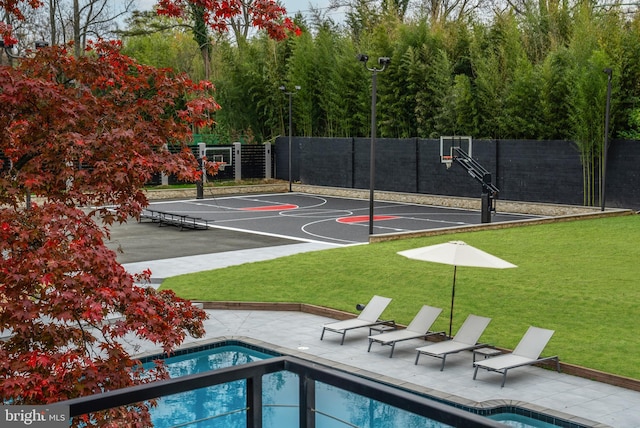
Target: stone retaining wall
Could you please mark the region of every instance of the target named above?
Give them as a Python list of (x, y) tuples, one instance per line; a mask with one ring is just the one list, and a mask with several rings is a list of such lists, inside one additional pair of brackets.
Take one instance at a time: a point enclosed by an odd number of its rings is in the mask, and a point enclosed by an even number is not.
[[(241, 194), (256, 193), (279, 193), (288, 191), (288, 182), (278, 182), (271, 184), (263, 184), (240, 186), (234, 186), (204, 187), (204, 198), (216, 196)], [(196, 187), (183, 189), (161, 189), (145, 190), (144, 192), (149, 200), (185, 199), (192, 199), (196, 198)]]

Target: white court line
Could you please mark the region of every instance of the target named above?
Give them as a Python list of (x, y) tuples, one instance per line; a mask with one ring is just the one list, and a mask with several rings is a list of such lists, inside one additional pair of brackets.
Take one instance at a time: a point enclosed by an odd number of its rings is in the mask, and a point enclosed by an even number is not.
[(335, 218), (327, 218), (329, 219), (324, 219), (311, 222), (304, 224), (300, 229), (302, 232), (311, 236), (315, 236), (316, 238), (332, 240), (332, 241), (343, 242), (353, 245), (354, 244), (362, 244), (362, 242), (356, 241), (345, 240), (322, 235), (309, 232), (306, 228), (311, 226), (317, 224), (330, 221), (335, 221)]
[[(209, 224), (209, 227), (213, 229), (219, 229), (239, 232), (259, 235), (279, 238), (297, 241), (309, 243), (320, 244), (326, 244), (334, 246), (339, 247), (345, 246), (345, 244), (332, 243), (324, 241), (309, 239), (287, 235), (277, 234), (266, 232), (250, 230), (239, 228), (224, 226), (220, 226)], [(360, 244), (360, 242), (355, 242), (355, 244)]]
[[(292, 210), (304, 209), (315, 208), (328, 204), (328, 199), (314, 196), (310, 196), (309, 199), (317, 199), (321, 201), (316, 204), (303, 207), (297, 204), (295, 204), (298, 208)], [(289, 205), (293, 204), (289, 201), (285, 202), (266, 200), (263, 200), (254, 198), (244, 197), (239, 198), (240, 199), (256, 202), (271, 204), (271, 205), (276, 204)]]
[[(214, 201), (218, 207), (230, 210), (241, 210), (245, 211), (246, 207), (241, 208), (218, 205), (217, 201), (221, 199), (250, 201), (273, 205), (275, 204), (290, 205), (291, 201), (280, 202), (282, 201), (265, 200), (252, 196), (229, 196), (227, 197), (217, 198), (175, 201), (169, 201), (172, 203), (176, 203), (181, 202), (185, 204), (191, 204), (201, 206), (211, 206), (214, 204), (205, 203), (202, 201)], [(302, 207), (296, 204), (299, 207), (293, 210), (314, 208), (319, 207), (328, 203), (327, 199), (323, 197), (315, 195), (308, 195), (297, 193), (287, 193), (283, 195), (296, 195), (303, 198), (319, 200), (321, 202), (311, 205)], [(260, 195), (260, 197), (279, 196), (284, 196), (280, 193), (275, 194), (268, 194)], [(162, 203), (162, 201), (158, 201), (155, 203)]]
[(318, 210), (314, 211), (303, 209), (298, 209), (294, 210), (284, 210), (279, 212), (279, 215), (283, 217), (300, 218), (314, 218), (318, 217), (331, 218), (339, 218), (354, 215), (354, 212), (349, 210), (338, 210), (334, 209)]

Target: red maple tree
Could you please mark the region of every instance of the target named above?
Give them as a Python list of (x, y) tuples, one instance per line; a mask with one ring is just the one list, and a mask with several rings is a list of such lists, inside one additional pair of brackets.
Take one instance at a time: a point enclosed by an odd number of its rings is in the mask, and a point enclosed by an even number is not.
[[(117, 43), (99, 43), (81, 59), (70, 56), (64, 48), (56, 47), (40, 51), (32, 58), (22, 60), (17, 68), (0, 67), (0, 272), (0, 328), (7, 337), (0, 345), (0, 396), (16, 404), (43, 404), (128, 386), (167, 376), (163, 369), (141, 376), (125, 345), (133, 339), (154, 342), (168, 352), (183, 341), (186, 335), (202, 336), (205, 313), (171, 293), (135, 285), (144, 277), (132, 278), (116, 260), (116, 254), (104, 245), (111, 223), (138, 216), (147, 201), (141, 189), (154, 173), (165, 172), (189, 181), (199, 178), (195, 159), (187, 147), (173, 155), (166, 146), (188, 141), (191, 125), (208, 123), (209, 112), (218, 108), (205, 85), (197, 85), (183, 76), (141, 65), (119, 53)], [(115, 410), (101, 417), (127, 426), (147, 419), (147, 406), (142, 404), (136, 409)], [(29, 196), (38, 197), (37, 203), (29, 203)]]
[[(183, 75), (142, 65), (121, 54), (118, 42), (97, 42), (80, 58), (72, 57), (65, 47), (45, 48), (20, 61), (16, 67), (0, 67), (0, 335), (0, 397), (14, 404), (45, 404), (156, 380), (167, 376), (163, 367), (141, 374), (127, 344), (137, 340), (150, 341), (171, 352), (187, 335), (202, 336), (205, 313), (170, 292), (135, 285), (149, 277), (149, 272), (135, 277), (127, 273), (104, 243), (109, 237), (109, 226), (139, 215), (148, 202), (141, 188), (155, 174), (160, 172), (193, 181), (200, 178), (196, 160), (185, 144), (190, 140), (192, 128), (210, 124), (210, 113), (218, 109), (207, 83), (196, 84)], [(149, 422), (148, 404), (143, 403), (84, 418), (82, 423), (106, 426), (147, 426)], [(279, 38), (290, 22), (276, 22), (268, 14), (254, 23)], [(211, 16), (225, 16), (234, 13), (234, 2), (203, 1)], [(20, 19), (19, 5), (39, 6), (38, 0), (0, 0), (0, 8)], [(3, 26), (0, 31), (3, 40), (11, 40), (10, 28)]]
[(301, 35), (301, 30), (286, 14), (286, 9), (273, 0), (158, 0), (157, 14), (173, 17), (186, 17), (193, 6), (203, 9), (203, 18), (206, 25), (217, 32), (227, 32), (231, 19), (240, 18), (249, 22), (254, 28), (265, 30), (270, 37), (276, 40), (284, 40), (287, 36), (287, 32), (291, 32), (297, 35)]

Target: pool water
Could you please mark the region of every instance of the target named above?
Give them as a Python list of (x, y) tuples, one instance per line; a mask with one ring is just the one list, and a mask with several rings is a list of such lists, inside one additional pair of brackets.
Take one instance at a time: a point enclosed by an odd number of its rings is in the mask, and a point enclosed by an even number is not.
[(557, 425), (552, 424), (525, 416), (512, 413), (501, 413), (495, 415), (487, 416), (491, 419), (502, 423), (510, 427), (517, 428), (557, 428)]
[[(186, 353), (168, 358), (165, 361), (170, 377), (174, 378), (216, 369), (240, 365), (273, 357), (272, 355), (249, 348), (236, 345), (226, 345), (224, 346), (206, 349), (199, 351)], [(153, 366), (153, 362), (143, 364), (145, 368), (149, 368)]]

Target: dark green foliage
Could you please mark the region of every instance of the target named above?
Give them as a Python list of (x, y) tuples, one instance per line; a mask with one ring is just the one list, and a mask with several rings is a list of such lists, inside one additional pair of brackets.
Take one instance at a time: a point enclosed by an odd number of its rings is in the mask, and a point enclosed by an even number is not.
[(613, 129), (618, 130), (617, 134), (612, 132), (612, 137), (617, 137), (640, 140), (640, 15), (636, 14), (633, 20), (624, 24), (624, 29), (621, 42), (620, 69), (619, 81), (616, 87), (619, 88), (618, 97), (614, 101), (612, 109), (619, 113), (613, 115), (615, 122)]
[(573, 136), (570, 122), (571, 102), (570, 96), (572, 85), (571, 73), (572, 61), (571, 54), (568, 49), (562, 48), (550, 54), (547, 58), (544, 64), (541, 72), (543, 81), (542, 93), (541, 94), (543, 121), (543, 130), (540, 136), (543, 139), (556, 140), (570, 140)]
[[(405, 1), (387, 1), (381, 10), (374, 9), (369, 1), (353, 1), (344, 25), (340, 26), (318, 14), (310, 26), (297, 17), (304, 34), (276, 43), (259, 33), (236, 45), (220, 40), (211, 45), (211, 79), (218, 89), (217, 98), (223, 109), (217, 113), (218, 124), (214, 131), (224, 139), (235, 140), (243, 136), (256, 141), (266, 141), (288, 132), (288, 103), (279, 86), (302, 87), (293, 98), (293, 135), (331, 137), (369, 137), (371, 121), (371, 75), (355, 57), (359, 53), (369, 54), (369, 67), (377, 66), (378, 56), (391, 57), (391, 65), (377, 76), (377, 135), (390, 138), (436, 138), (441, 135), (470, 135), (476, 138), (572, 140), (577, 143), (584, 161), (586, 204), (597, 204), (604, 135), (604, 115), (607, 81), (603, 68), (613, 69), (610, 132), (610, 138), (640, 138), (640, 17), (625, 15), (616, 9), (606, 10), (583, 2), (572, 8), (560, 1), (523, 2), (523, 10), (506, 10), (482, 22), (460, 20), (431, 23), (428, 19), (408, 20)], [(201, 76), (203, 67), (196, 61), (201, 56), (197, 46), (189, 47), (178, 37), (173, 41), (128, 39), (129, 53), (151, 63), (168, 64)], [(150, 46), (163, 46), (152, 53)], [(178, 61), (167, 57), (180, 54)], [(184, 50), (197, 51), (186, 56)]]
[(542, 106), (542, 98), (540, 97), (543, 87), (543, 82), (540, 74), (535, 67), (531, 65), (528, 61), (522, 60), (517, 66), (510, 89), (507, 94), (504, 109), (504, 113), (501, 126), (505, 134), (513, 135), (516, 138), (521, 138), (526, 139), (533, 135), (538, 136), (542, 135), (544, 131), (544, 116)]
[[(378, 76), (377, 124), (380, 137), (435, 137), (445, 134), (469, 134), (476, 138), (571, 139), (587, 134), (595, 136), (598, 132), (584, 128), (603, 122), (604, 101), (601, 87), (596, 98), (580, 91), (589, 89), (580, 83), (592, 52), (601, 51), (615, 70), (612, 89), (611, 136), (632, 137), (638, 133), (637, 114), (640, 103), (640, 18), (629, 19), (614, 12), (595, 12), (588, 3), (572, 10), (563, 2), (530, 3), (527, 10), (502, 12), (486, 23), (460, 21), (439, 23), (433, 28), (424, 20), (402, 22), (405, 2), (387, 2), (384, 10), (376, 11), (364, 2), (355, 2), (344, 25), (339, 26), (318, 14), (310, 26), (297, 17), (304, 34), (278, 43), (271, 42), (259, 33), (236, 46), (219, 40), (212, 45), (211, 78), (218, 89), (218, 100), (223, 109), (217, 115), (217, 131), (230, 135), (253, 135), (257, 141), (269, 140), (287, 132), (288, 115), (286, 98), (278, 88), (300, 86), (293, 103), (293, 131), (295, 135), (330, 137), (365, 137), (370, 135), (371, 76), (354, 57), (359, 53), (368, 53), (371, 66), (377, 65), (378, 56), (391, 56), (391, 66)], [(181, 68), (200, 76), (203, 70), (197, 64), (198, 53), (185, 56), (184, 51), (198, 47), (175, 49), (167, 39), (150, 41), (146, 46), (163, 46), (152, 54), (138, 39), (128, 38), (129, 53), (163, 65), (182, 64)], [(582, 106), (593, 106), (596, 113), (585, 116)], [(172, 61), (165, 57), (179, 54), (181, 59)], [(603, 79), (596, 79), (593, 85), (605, 85)]]

